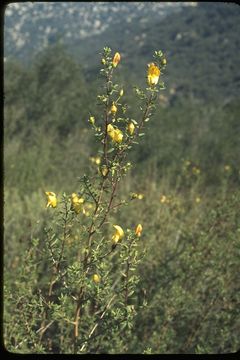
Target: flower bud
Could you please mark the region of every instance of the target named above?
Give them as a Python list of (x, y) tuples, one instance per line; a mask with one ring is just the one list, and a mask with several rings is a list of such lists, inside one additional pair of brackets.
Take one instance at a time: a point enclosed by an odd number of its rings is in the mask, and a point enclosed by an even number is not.
[(89, 120), (89, 124), (90, 122), (93, 126), (95, 123), (95, 118), (92, 116), (90, 116)]
[(101, 169), (101, 172), (104, 177), (108, 174), (108, 169), (106, 165), (103, 165)]
[(98, 274), (94, 274), (92, 278), (92, 279), (96, 285), (97, 284), (101, 281), (101, 280), (100, 276)]
[(122, 88), (119, 94), (121, 98), (122, 97), (124, 93), (123, 89)]
[(116, 67), (120, 61), (121, 57), (119, 53), (117, 52), (116, 52), (113, 58), (112, 65), (113, 63), (113, 67)]
[(131, 199), (137, 199), (138, 198), (138, 194), (136, 193), (131, 193), (130, 196), (131, 194)]
[(135, 128), (135, 126), (132, 122), (128, 124), (127, 129), (130, 135), (132, 136), (134, 132)]
[(110, 111), (112, 114), (113, 115), (115, 115), (117, 111), (117, 108), (115, 104), (112, 104)]
[(135, 230), (135, 234), (139, 237), (140, 237), (143, 229), (141, 224), (138, 224)]

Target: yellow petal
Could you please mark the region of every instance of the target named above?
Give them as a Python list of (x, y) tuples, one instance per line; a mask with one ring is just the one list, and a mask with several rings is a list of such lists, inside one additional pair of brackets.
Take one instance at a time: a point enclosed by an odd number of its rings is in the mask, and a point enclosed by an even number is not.
[(112, 242), (115, 246), (117, 244), (120, 239), (120, 236), (117, 234), (116, 234), (112, 236)]
[(57, 198), (55, 193), (53, 192), (45, 192), (45, 193), (47, 196), (47, 203), (46, 207), (49, 207), (50, 206), (54, 208), (57, 206)]
[(108, 124), (107, 129), (108, 134), (109, 133), (113, 131), (114, 131), (114, 127), (110, 124)]
[(124, 235), (124, 232), (122, 228), (118, 225), (113, 225), (113, 226), (116, 230), (116, 235), (120, 236), (119, 237), (120, 240)]

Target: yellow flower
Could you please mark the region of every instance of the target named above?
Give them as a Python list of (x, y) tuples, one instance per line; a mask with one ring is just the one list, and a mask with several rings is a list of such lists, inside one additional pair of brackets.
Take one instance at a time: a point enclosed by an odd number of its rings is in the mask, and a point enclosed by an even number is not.
[(92, 162), (93, 163), (98, 164), (96, 165), (100, 165), (101, 161), (101, 158), (99, 157), (94, 158), (96, 157), (90, 157), (90, 159)]
[(115, 104), (112, 104), (110, 111), (111, 114), (114, 115), (116, 114), (117, 110), (117, 108)]
[(130, 135), (132, 136), (134, 132), (135, 129), (135, 125), (131, 122), (130, 122), (127, 127), (127, 129)]
[(150, 86), (156, 85), (158, 82), (160, 74), (160, 69), (153, 63), (152, 63), (148, 65), (148, 71), (147, 75), (148, 83)]
[(75, 212), (75, 213), (79, 214), (83, 209), (83, 208), (82, 204), (84, 203), (84, 199), (83, 198), (79, 198), (77, 194), (76, 193), (72, 193), (71, 199), (71, 203), (72, 207)]
[(121, 143), (123, 139), (123, 135), (120, 129), (114, 129), (114, 127), (110, 124), (108, 124), (107, 128), (107, 132), (110, 137), (111, 137), (114, 142)]
[(120, 61), (121, 57), (119, 53), (117, 52), (116, 52), (113, 58), (113, 61), (112, 62), (114, 67), (116, 67)]
[(98, 165), (100, 165), (101, 161), (101, 158), (100, 157), (96, 157), (95, 159), (95, 163)]
[(113, 140), (114, 141), (118, 143), (121, 143), (123, 139), (123, 134), (121, 130), (119, 129), (115, 129)]
[(194, 166), (192, 169), (193, 174), (197, 175), (200, 174), (200, 169), (198, 167)]
[(113, 245), (115, 245), (123, 238), (124, 234), (124, 232), (122, 228), (118, 225), (113, 225), (113, 226), (116, 230), (115, 234), (112, 237), (112, 241)]
[(91, 210), (93, 208), (93, 204), (89, 203), (85, 203), (83, 207), (82, 205), (82, 211), (84, 215), (88, 217), (89, 216), (91, 215), (91, 211), (88, 210)]
[(105, 165), (104, 164), (101, 168), (101, 172), (104, 177), (107, 175), (108, 171), (108, 167)]
[(92, 278), (95, 283), (97, 284), (101, 281), (101, 277), (97, 274), (94, 274)]
[(197, 202), (195, 203), (200, 203), (201, 202), (201, 198), (200, 197), (196, 197), (195, 201)]
[(114, 127), (110, 124), (108, 124), (107, 129), (108, 134), (109, 133), (113, 131), (114, 131)]
[(132, 193), (130, 194), (132, 199), (134, 199), (138, 198), (138, 194), (136, 193)]
[(115, 131), (114, 127), (110, 124), (108, 124), (107, 128), (107, 132), (108, 134), (112, 139), (113, 140), (114, 139)]
[(142, 194), (138, 194), (137, 198), (140, 200), (142, 200), (144, 197), (144, 195)]
[(47, 197), (47, 202), (48, 200), (46, 207), (49, 207), (50, 206), (54, 208), (57, 206), (57, 198), (55, 193), (53, 192), (45, 192), (45, 193)]
[(143, 229), (141, 224), (138, 224), (135, 230), (135, 234), (139, 237), (140, 237)]
[(167, 197), (164, 195), (162, 195), (160, 199), (161, 204), (162, 203), (165, 203), (167, 201)]

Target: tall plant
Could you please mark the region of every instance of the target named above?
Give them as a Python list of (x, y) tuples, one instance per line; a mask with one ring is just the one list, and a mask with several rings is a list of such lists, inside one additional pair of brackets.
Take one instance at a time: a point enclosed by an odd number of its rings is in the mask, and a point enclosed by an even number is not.
[[(98, 102), (101, 109), (101, 115), (92, 113), (88, 120), (99, 145), (98, 154), (91, 159), (93, 165), (89, 174), (79, 178), (79, 188), (73, 190), (72, 194), (57, 195), (53, 192), (46, 191), (49, 224), (45, 225), (45, 239), (33, 239), (22, 268), (15, 296), (9, 295), (8, 306), (11, 310), (11, 316), (6, 316), (5, 342), (9, 351), (26, 352), (74, 353), (127, 352), (135, 311), (134, 293), (140, 279), (135, 271), (145, 252), (139, 250), (143, 227), (136, 218), (130, 220), (136, 225), (130, 226), (117, 220), (119, 211), (122, 206), (127, 206), (129, 201), (119, 199), (118, 191), (121, 181), (132, 165), (128, 160), (129, 150), (138, 144), (144, 134), (144, 129), (153, 113), (159, 91), (165, 87), (159, 80), (162, 71), (166, 65), (165, 55), (160, 51), (155, 51), (154, 60), (147, 67), (147, 86), (144, 90), (135, 86), (135, 92), (140, 102), (140, 114), (137, 120), (129, 117), (127, 105), (123, 101), (126, 92), (114, 81), (114, 75), (120, 66), (121, 56), (118, 52), (113, 56), (110, 48), (104, 47), (101, 62), (103, 66), (100, 72), (105, 81), (103, 93), (98, 95)], [(69, 160), (69, 168), (65, 171), (71, 171), (71, 160)], [(132, 200), (137, 197), (133, 193)]]

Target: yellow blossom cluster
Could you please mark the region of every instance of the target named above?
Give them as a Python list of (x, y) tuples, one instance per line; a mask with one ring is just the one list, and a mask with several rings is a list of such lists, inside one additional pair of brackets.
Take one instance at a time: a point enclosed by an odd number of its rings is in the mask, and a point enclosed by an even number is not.
[(144, 195), (140, 193), (139, 194), (137, 193), (131, 193), (131, 198), (133, 199), (137, 199), (142, 200), (144, 197)]
[[(114, 229), (115, 227), (115, 232), (112, 237), (112, 248), (114, 249), (116, 246), (124, 236), (124, 231), (121, 226), (117, 225), (113, 225)], [(138, 224), (136, 228), (135, 229), (135, 235), (139, 237), (141, 236), (143, 228), (141, 224)]]
[(75, 193), (72, 193), (71, 198), (71, 204), (72, 208), (75, 212), (75, 213), (79, 214), (82, 210), (83, 212), (83, 208), (82, 204), (84, 203), (84, 199), (80, 197), (77, 197), (79, 196)]
[(170, 203), (171, 199), (170, 201), (170, 198), (165, 195), (161, 195), (160, 198), (160, 202), (162, 203), (166, 203), (166, 204)]
[(123, 138), (123, 134), (121, 130), (117, 128), (115, 128), (110, 124), (108, 124), (107, 128), (107, 132), (110, 137), (111, 138), (113, 142), (120, 143), (122, 142)]
[[(84, 199), (83, 198), (78, 196), (76, 193), (72, 193), (71, 198), (71, 209), (77, 214), (79, 214), (81, 212), (86, 216), (90, 216), (91, 209), (93, 208), (93, 204), (91, 203), (86, 203)], [(47, 202), (46, 207), (51, 207), (56, 208), (58, 202), (56, 194), (52, 192), (45, 192), (45, 193), (47, 197)]]
[(90, 161), (95, 164), (98, 165), (100, 165), (101, 161), (101, 158), (99, 157), (90, 157)]

